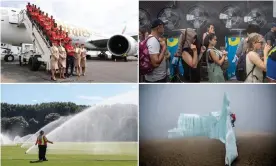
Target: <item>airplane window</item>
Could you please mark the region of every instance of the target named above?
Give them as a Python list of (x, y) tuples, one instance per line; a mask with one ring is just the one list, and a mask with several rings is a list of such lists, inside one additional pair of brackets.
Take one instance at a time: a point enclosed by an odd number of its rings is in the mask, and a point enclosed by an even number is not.
[(11, 10), (13, 12), (17, 12), (15, 10)]

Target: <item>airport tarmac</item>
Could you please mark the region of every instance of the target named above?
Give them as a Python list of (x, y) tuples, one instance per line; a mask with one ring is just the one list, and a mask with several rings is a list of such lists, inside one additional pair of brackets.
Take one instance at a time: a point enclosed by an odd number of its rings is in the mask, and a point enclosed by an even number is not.
[(70, 83), (75, 83), (73, 82), (80, 83), (110, 83), (127, 82), (131, 83), (133, 82), (137, 82), (137, 72), (138, 62), (137, 60), (125, 62), (121, 60), (115, 62), (110, 60), (106, 61), (96, 60), (87, 60), (86, 76), (76, 77), (78, 76), (73, 76), (66, 79), (59, 79), (59, 76), (56, 77), (58, 81), (51, 81), (50, 77), (51, 77), (50, 73), (46, 72), (44, 67), (41, 67), (39, 71), (33, 72), (35, 71), (30, 71), (27, 65), (23, 66), (19, 66), (19, 62), (6, 62), (1, 59), (1, 82), (4, 83)]

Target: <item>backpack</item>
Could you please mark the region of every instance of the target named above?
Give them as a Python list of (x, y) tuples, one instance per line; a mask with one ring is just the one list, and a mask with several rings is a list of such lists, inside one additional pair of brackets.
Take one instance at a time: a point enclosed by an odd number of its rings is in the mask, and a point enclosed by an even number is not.
[(149, 51), (147, 46), (147, 42), (151, 37), (155, 37), (153, 36), (151, 36), (146, 39), (140, 42), (139, 43), (139, 72), (141, 75), (145, 75), (150, 73), (152, 72), (154, 68), (151, 63)]
[(238, 81), (245, 81), (250, 74), (252, 73), (256, 66), (255, 63), (251, 71), (247, 74), (246, 69), (246, 52), (243, 52), (238, 60), (235, 73), (236, 77)]

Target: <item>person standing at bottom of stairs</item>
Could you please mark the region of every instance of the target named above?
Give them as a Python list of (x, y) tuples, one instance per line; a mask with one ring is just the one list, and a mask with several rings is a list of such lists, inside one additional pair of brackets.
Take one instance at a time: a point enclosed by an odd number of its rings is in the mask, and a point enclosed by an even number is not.
[(74, 61), (74, 65), (76, 69), (76, 73), (79, 78), (80, 76), (81, 68), (80, 64), (81, 60), (81, 54), (80, 50), (79, 45), (77, 42), (75, 45), (75, 54), (74, 59), (75, 57)]
[(84, 76), (85, 75), (86, 61), (86, 55), (87, 51), (84, 47), (84, 44), (81, 44), (81, 49), (80, 47), (81, 55), (81, 62), (80, 62), (82, 70), (82, 75)]
[[(66, 64), (66, 76), (68, 77), (73, 75), (74, 67), (74, 60), (75, 50), (71, 42), (72, 41), (71, 38), (68, 42), (67, 44), (66, 42), (65, 48), (67, 53)], [(68, 71), (70, 65), (70, 73), (69, 75)]]
[(56, 81), (55, 74), (57, 69), (58, 69), (59, 53), (57, 42), (53, 42), (52, 44), (51, 51), (51, 57), (50, 61), (51, 67), (51, 71), (52, 77), (51, 75), (51, 80)]
[(59, 51), (59, 67), (60, 77), (61, 79), (65, 79), (65, 75), (63, 74), (65, 74), (66, 62), (66, 51), (64, 47), (64, 42), (63, 38), (60, 42)]

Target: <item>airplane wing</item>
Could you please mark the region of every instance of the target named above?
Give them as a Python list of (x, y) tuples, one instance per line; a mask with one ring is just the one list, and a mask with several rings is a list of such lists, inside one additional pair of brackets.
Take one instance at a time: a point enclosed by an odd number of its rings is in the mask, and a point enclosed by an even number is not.
[[(138, 35), (125, 34), (127, 27), (126, 29), (126, 25), (123, 29), (121, 34), (111, 35), (104, 35), (106, 36), (98, 35), (94, 35), (86, 41), (87, 43), (91, 44), (96, 47), (90, 50), (108, 51), (106, 50), (108, 50), (107, 45), (108, 40), (112, 37), (118, 35), (126, 36), (130, 36), (130, 37), (134, 38), (134, 40), (138, 41)], [(117, 43), (117, 44), (121, 45), (118, 43)]]

